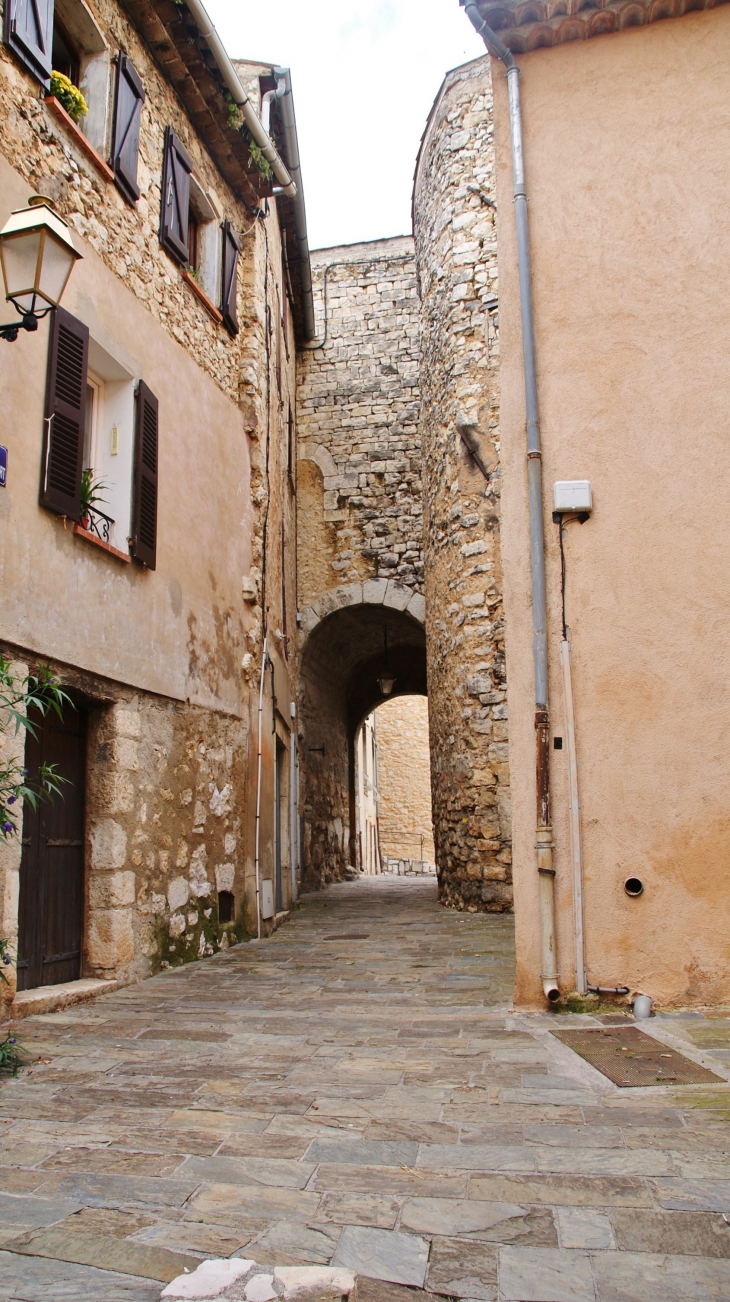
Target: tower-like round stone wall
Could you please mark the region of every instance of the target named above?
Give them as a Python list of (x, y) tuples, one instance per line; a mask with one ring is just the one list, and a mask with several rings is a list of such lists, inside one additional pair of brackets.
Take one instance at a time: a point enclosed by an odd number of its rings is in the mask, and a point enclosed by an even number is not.
[(500, 472), (497, 242), (490, 60), (484, 57), (449, 74), (434, 105), (421, 145), (414, 189), (414, 231), (421, 300), (421, 427), (423, 444), (426, 625), (434, 825), (440, 894), (443, 902), (470, 910), (505, 911), (512, 907), (508, 742), (500, 552)]

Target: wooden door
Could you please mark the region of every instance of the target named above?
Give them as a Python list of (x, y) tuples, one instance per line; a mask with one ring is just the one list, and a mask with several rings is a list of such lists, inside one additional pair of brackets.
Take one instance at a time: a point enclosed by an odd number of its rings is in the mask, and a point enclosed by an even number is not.
[(36, 777), (41, 763), (56, 764), (58, 773), (66, 780), (62, 796), (55, 796), (53, 803), (42, 801), (35, 812), (26, 804), (23, 815), (18, 956), (18, 988), (22, 990), (76, 980), (81, 974), (84, 867), (84, 813), (86, 718), (84, 712), (67, 707), (62, 721), (53, 713), (38, 721), (36, 738), (27, 732), (25, 762), (30, 777)]

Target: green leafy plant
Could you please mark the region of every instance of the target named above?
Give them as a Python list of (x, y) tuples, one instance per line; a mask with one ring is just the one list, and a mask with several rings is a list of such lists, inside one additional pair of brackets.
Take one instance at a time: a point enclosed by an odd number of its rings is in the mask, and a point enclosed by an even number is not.
[(98, 502), (106, 501), (103, 495), (109, 488), (102, 480), (93, 480), (93, 468), (89, 467), (83, 470), (81, 479), (80, 500), (80, 513), (82, 518), (88, 517), (88, 511)]
[(54, 70), (51, 74), (51, 94), (58, 100), (75, 123), (88, 114), (88, 106), (80, 89), (74, 85), (67, 76)]
[(240, 108), (233, 99), (232, 95), (227, 90), (226, 95), (226, 103), (228, 118), (228, 126), (234, 130), (238, 130), (241, 124), (242, 117)]
[[(61, 719), (65, 705), (74, 708), (70, 698), (61, 688), (49, 667), (41, 665), (34, 673), (19, 677), (13, 671), (12, 664), (0, 654), (0, 735), (9, 732), (16, 736), (22, 726), (36, 738), (38, 734), (37, 724), (31, 716), (34, 711), (44, 716), (51, 710)], [(62, 787), (66, 781), (57, 771), (57, 765), (41, 764), (37, 777), (31, 779), (19, 760), (3, 757), (0, 753), (0, 836), (6, 840), (18, 833), (18, 815), (25, 801), (35, 810), (40, 800), (50, 799), (62, 794)], [(0, 964), (6, 965), (7, 948), (0, 948)], [(0, 942), (0, 946), (7, 946), (7, 942)]]
[(254, 140), (247, 128), (241, 128), (241, 133), (244, 137), (248, 146), (249, 154), (248, 165), (256, 167), (262, 177), (266, 182), (270, 182), (273, 177), (273, 171), (270, 163)]

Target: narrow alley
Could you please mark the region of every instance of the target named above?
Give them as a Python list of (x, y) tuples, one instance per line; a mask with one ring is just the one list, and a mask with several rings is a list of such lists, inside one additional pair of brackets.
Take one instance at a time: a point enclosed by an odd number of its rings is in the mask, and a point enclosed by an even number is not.
[[(100, 1302), (154, 1302), (166, 1282), (208, 1257), (244, 1255), (264, 1264), (333, 1263), (358, 1274), (358, 1302), (407, 1302), (421, 1296), (528, 1302), (628, 1302), (726, 1299), (730, 1294), (729, 1186), (724, 1152), (730, 1143), (729, 1087), (620, 1090), (549, 1034), (556, 1025), (596, 1025), (596, 1018), (510, 1013), (513, 972), (512, 917), (452, 912), (438, 907), (433, 880), (378, 877), (343, 883), (305, 898), (290, 924), (259, 944), (249, 943), (104, 996), (91, 1005), (28, 1019), (17, 1026), (33, 1067), (1, 1088), (0, 1295), (5, 1299), (46, 1302), (85, 1298)], [(702, 1045), (719, 1073), (727, 1078), (728, 1021), (688, 1014), (655, 1018), (650, 1032), (696, 1058)]]

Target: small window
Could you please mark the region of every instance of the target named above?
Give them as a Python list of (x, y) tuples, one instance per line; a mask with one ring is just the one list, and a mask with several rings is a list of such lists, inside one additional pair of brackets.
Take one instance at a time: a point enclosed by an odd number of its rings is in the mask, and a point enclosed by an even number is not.
[(188, 250), (189, 264), (192, 271), (197, 275), (200, 269), (200, 224), (198, 216), (192, 203), (189, 208), (188, 227)]
[(188, 268), (207, 296), (215, 305), (220, 277), (220, 220), (212, 201), (195, 177), (191, 175), (190, 184), (188, 230)]
[(218, 893), (218, 911), (220, 924), (228, 924), (234, 922), (234, 896), (232, 892), (224, 890)]

